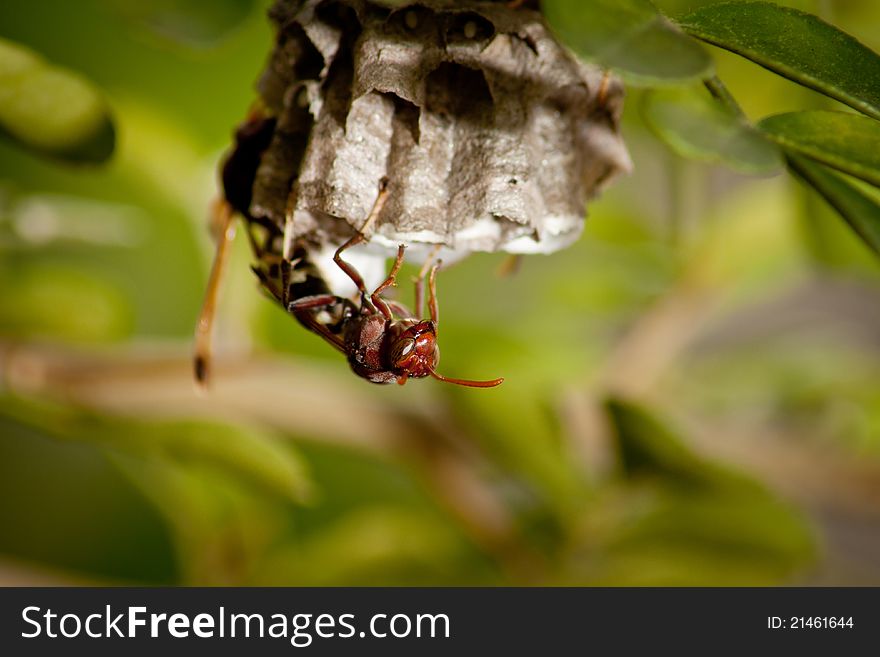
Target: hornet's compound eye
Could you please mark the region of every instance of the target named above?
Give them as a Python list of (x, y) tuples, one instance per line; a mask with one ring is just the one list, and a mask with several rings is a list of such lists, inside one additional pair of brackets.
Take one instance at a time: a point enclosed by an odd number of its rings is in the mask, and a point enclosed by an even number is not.
[(416, 341), (411, 338), (403, 338), (398, 340), (393, 344), (390, 355), (392, 364), (395, 366), (402, 366), (412, 355), (416, 346)]

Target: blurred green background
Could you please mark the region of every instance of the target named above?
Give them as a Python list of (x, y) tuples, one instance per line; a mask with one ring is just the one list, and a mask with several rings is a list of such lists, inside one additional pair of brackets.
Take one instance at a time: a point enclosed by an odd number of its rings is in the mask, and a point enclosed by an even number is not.
[[(116, 125), (116, 151), (108, 164), (71, 166), (0, 139), (0, 584), (511, 585), (651, 585), (880, 584), (880, 263), (818, 196), (787, 176), (750, 177), (676, 157), (647, 130), (638, 112), (641, 90), (630, 89), (623, 128), (636, 170), (591, 204), (584, 238), (563, 253), (527, 258), (513, 276), (498, 276), (504, 256), (480, 254), (440, 274), (442, 371), (467, 378), (507, 377), (501, 388), (482, 392), (422, 380), (405, 386), (373, 387), (353, 377), (341, 357), (258, 294), (243, 238), (236, 243), (218, 320), (215, 382), (209, 394), (197, 394), (190, 376), (190, 340), (211, 258), (206, 211), (216, 192), (216, 166), (254, 97), (253, 85), (273, 41), (263, 1), (6, 0), (0, 4), (0, 37), (28, 46), (51, 63), (84, 74), (108, 97)], [(720, 74), (751, 118), (794, 109), (830, 107), (832, 102), (722, 51), (713, 50)], [(871, 0), (803, 0), (780, 3), (818, 14), (880, 50), (880, 4)], [(711, 2), (664, 0), (656, 4), (671, 15)]]

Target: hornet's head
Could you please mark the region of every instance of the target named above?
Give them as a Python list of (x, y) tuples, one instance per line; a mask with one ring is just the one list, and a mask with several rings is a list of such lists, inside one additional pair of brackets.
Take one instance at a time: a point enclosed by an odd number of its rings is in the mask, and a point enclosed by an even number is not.
[(415, 320), (410, 319), (393, 322), (387, 329), (387, 366), (401, 386), (410, 378), (422, 378), (430, 376), (441, 381), (469, 387), (495, 387), (503, 382), (502, 378), (486, 381), (476, 381), (448, 378), (437, 373), (436, 368), (439, 361), (439, 352), (435, 322), (431, 320)]

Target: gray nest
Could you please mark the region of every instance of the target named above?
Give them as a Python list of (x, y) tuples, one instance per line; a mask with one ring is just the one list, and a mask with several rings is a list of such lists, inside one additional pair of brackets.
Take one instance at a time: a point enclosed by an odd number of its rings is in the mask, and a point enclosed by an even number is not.
[(264, 106), (278, 119), (270, 147), (263, 155), (253, 190), (252, 215), (280, 227), (292, 211), (296, 234), (324, 245), (338, 245), (361, 227), (376, 198), (381, 178), (389, 180), (389, 198), (371, 234), (370, 247), (386, 255), (403, 242), (423, 254), (439, 244), (447, 261), (474, 251), (546, 254), (567, 246), (581, 235), (587, 201), (613, 177), (631, 166), (618, 130), (623, 97), (622, 85), (597, 67), (580, 62), (555, 40), (538, 11), (511, 7), (502, 2), (459, 2), (424, 0), (410, 6), (393, 8), (363, 0), (278, 0), (270, 14), (277, 27), (277, 41), (258, 86)]

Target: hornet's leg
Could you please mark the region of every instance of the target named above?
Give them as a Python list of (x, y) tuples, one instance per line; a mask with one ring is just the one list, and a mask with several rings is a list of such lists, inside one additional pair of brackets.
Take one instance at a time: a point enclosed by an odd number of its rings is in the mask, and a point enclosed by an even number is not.
[(496, 271), (496, 275), (503, 278), (516, 274), (521, 267), (524, 256), (521, 254), (509, 254), (500, 264)]
[(300, 298), (290, 302), (288, 306), (288, 311), (293, 313), (305, 326), (322, 337), (329, 343), (343, 353), (347, 353), (344, 341), (342, 337), (330, 331), (327, 326), (318, 320), (316, 314), (320, 309), (332, 306), (340, 301), (339, 297), (328, 294)]
[(597, 105), (604, 106), (607, 99), (607, 96), (610, 84), (610, 71), (604, 71), (597, 94)]
[(392, 313), (397, 315), (400, 318), (412, 318), (413, 316), (412, 312), (402, 304), (393, 300), (382, 299)]
[(436, 274), (443, 262), (439, 261), (431, 268), (428, 278), (429, 296), (428, 301), (430, 317), (435, 326), (435, 330), (439, 320), (439, 315), (436, 290)]
[(194, 374), (197, 383), (201, 386), (206, 386), (210, 375), (211, 347), (212, 331), (221, 281), (228, 257), (230, 246), (235, 236), (235, 227), (232, 207), (225, 201), (218, 201), (214, 209), (214, 218), (217, 230), (217, 244), (204, 301), (198, 319), (195, 332)]
[(430, 252), (416, 278), (413, 279), (414, 283), (415, 297), (415, 312), (418, 317), (423, 317), (424, 285), (424, 281), (434, 260), (442, 249), (442, 244), (436, 244)]
[(368, 294), (362, 277), (354, 267), (342, 259), (341, 255), (346, 250), (367, 240), (366, 234), (375, 222), (383, 208), (388, 196), (388, 179), (384, 178), (380, 181), (379, 192), (372, 208), (366, 220), (358, 233), (338, 248), (334, 255), (333, 260), (354, 283), (365, 300)]
[(307, 310), (312, 310), (324, 307), (330, 306), (339, 301), (339, 298), (334, 295), (326, 294), (315, 296), (303, 297), (290, 302), (287, 309), (292, 312)]
[(398, 248), (398, 252), (395, 261), (387, 278), (375, 289), (370, 298), (372, 302), (389, 321), (392, 319), (392, 313), (387, 302), (379, 296), (382, 292), (389, 287), (396, 285), (396, 278), (404, 260), (405, 245), (401, 244)]

